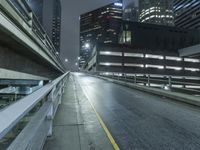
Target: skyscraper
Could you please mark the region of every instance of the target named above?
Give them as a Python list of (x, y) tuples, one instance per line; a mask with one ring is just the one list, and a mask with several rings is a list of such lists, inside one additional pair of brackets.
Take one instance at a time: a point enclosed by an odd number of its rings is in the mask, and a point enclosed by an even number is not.
[(188, 29), (200, 29), (200, 0), (174, 0), (173, 7), (175, 15), (175, 26)]
[(80, 66), (82, 66), (87, 60), (91, 55), (93, 47), (97, 42), (106, 43), (118, 43), (118, 35), (120, 30), (122, 17), (122, 2), (117, 2), (105, 6), (87, 13), (81, 15), (80, 18)]
[(48, 35), (52, 41), (55, 47), (58, 52), (60, 51), (60, 39), (61, 21), (61, 4), (60, 0), (27, 0), (28, 3), (31, 8), (37, 17), (41, 24), (47, 32)]
[(140, 0), (139, 3), (139, 18), (140, 22), (155, 24), (162, 25), (172, 26), (174, 25), (174, 21), (173, 4), (173, 0)]
[(137, 22), (138, 20), (139, 11), (137, 6), (136, 6), (134, 2), (130, 2), (132, 3), (129, 3), (125, 5), (124, 4), (123, 13), (123, 20), (129, 21), (133, 21)]

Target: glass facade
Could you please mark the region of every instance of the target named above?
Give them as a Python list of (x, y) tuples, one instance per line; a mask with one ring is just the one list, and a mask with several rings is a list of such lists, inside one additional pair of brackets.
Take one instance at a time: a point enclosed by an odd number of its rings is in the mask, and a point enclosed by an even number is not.
[[(82, 67), (87, 61), (90, 57), (92, 53), (93, 48), (96, 44), (97, 42), (104, 43), (118, 43), (118, 35), (120, 30), (122, 18), (122, 8), (123, 6), (121, 2), (116, 2), (87, 13), (84, 14), (80, 16), (80, 55), (79, 66)], [(88, 46), (85, 45), (90, 45)]]
[(55, 47), (58, 52), (60, 51), (60, 39), (61, 21), (61, 4), (60, 0), (26, 0), (33, 11), (44, 28), (47, 32), (48, 35), (51, 39)]
[(174, 21), (173, 4), (173, 0), (140, 0), (139, 5), (139, 18), (140, 22), (156, 24), (163, 25), (172, 26), (174, 25)]
[(123, 20), (132, 21), (136, 21), (137, 22), (138, 21), (138, 17), (139, 13), (138, 7), (135, 6), (135, 3), (131, 2), (133, 3), (129, 3), (128, 5), (124, 6), (123, 11)]
[(200, 7), (200, 1), (198, 0), (174, 0), (173, 7), (175, 15), (175, 25), (178, 27), (189, 29), (200, 29), (200, 11), (199, 13)]

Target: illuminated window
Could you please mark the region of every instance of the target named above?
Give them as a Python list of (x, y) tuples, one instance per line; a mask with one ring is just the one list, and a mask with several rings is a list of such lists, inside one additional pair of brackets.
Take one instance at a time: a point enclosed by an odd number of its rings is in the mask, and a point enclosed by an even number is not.
[(187, 62), (192, 62), (197, 63), (195, 62), (200, 62), (200, 60), (198, 59), (186, 58), (184, 58), (184, 61)]
[(200, 86), (198, 86), (187, 85), (184, 87), (188, 88), (195, 89), (200, 89)]
[(119, 6), (122, 7), (124, 5), (121, 3), (114, 3), (115, 6)]
[(166, 69), (178, 70), (182, 70), (182, 67), (169, 66), (166, 66)]
[(161, 55), (157, 55), (147, 54), (146, 53), (145, 58), (148, 58), (159, 59), (163, 59), (165, 58)]
[(178, 61), (182, 61), (182, 58), (178, 57), (170, 56), (166, 56), (166, 60), (171, 60)]
[(122, 63), (117, 63), (105, 62), (101, 62), (98, 64), (105, 66), (122, 66)]
[(193, 72), (197, 71), (200, 71), (200, 69), (196, 68), (185, 68), (185, 70), (190, 71), (195, 71)]
[(125, 63), (124, 66), (133, 67), (142, 67), (143, 69), (144, 65), (142, 64), (135, 64), (129, 63)]
[(100, 51), (100, 55), (104, 55), (117, 56), (122, 56), (122, 52), (116, 52), (104, 51)]
[(158, 65), (154, 65), (146, 64), (145, 67), (147, 68), (151, 68), (164, 69), (164, 66)]
[(120, 43), (129, 44), (131, 44), (131, 35), (132, 35), (131, 31), (122, 31), (122, 34), (120, 38)]
[(131, 31), (126, 31), (126, 43), (132, 44), (131, 43)]
[(129, 57), (138, 57), (143, 58), (144, 56), (144, 54), (136, 53), (124, 53), (124, 56)]

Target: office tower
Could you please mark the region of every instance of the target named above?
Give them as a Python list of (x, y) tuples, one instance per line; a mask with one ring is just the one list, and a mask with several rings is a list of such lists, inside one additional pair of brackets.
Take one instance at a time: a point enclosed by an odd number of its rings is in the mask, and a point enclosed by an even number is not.
[(174, 21), (173, 4), (173, 0), (140, 0), (139, 3), (139, 18), (140, 22), (147, 23), (162, 25), (172, 26), (174, 25)]
[(39, 21), (44, 28), (44, 30), (45, 30), (52, 41), (58, 53), (60, 50), (60, 43), (61, 17), (61, 4), (60, 0), (27, 0), (28, 3), (31, 8), (37, 17)]
[(125, 5), (124, 4), (123, 13), (123, 20), (129, 21), (133, 21), (137, 22), (138, 20), (139, 12), (138, 7), (134, 4), (136, 3), (133, 2), (129, 3)]
[(174, 5), (173, 7), (175, 15), (175, 26), (188, 29), (200, 29), (200, 12), (199, 14), (200, 6), (200, 0), (174, 0), (173, 5)]
[(116, 2), (97, 9), (90, 12), (85, 13), (80, 16), (80, 60), (79, 64), (80, 66), (84, 65), (88, 58), (91, 56), (93, 47), (97, 42), (104, 43), (118, 43), (118, 35), (120, 30), (122, 18), (122, 3), (120, 2)]

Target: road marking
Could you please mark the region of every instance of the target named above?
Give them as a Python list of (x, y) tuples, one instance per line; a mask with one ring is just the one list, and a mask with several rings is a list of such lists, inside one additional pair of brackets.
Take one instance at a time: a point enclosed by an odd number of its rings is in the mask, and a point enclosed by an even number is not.
[(79, 84), (83, 91), (89, 102), (97, 117), (99, 122), (107, 136), (114, 149), (115, 150), (120, 150), (119, 146), (118, 146), (113, 137), (108, 129), (100, 116), (96, 110), (93, 104), (89, 99), (89, 95), (88, 97), (87, 93), (83, 87)]

